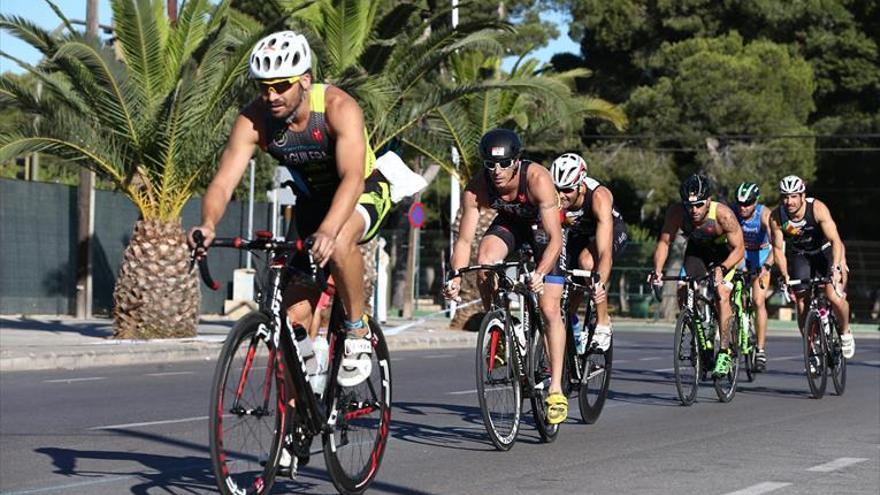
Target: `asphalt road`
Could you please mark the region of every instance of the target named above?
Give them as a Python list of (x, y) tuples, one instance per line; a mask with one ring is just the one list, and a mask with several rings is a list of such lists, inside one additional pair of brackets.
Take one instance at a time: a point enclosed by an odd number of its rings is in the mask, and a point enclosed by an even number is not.
[[(394, 402), (392, 434), (378, 478), (371, 487), (374, 493), (668, 493), (743, 494), (860, 493), (876, 495), (880, 490), (880, 340), (860, 338), (855, 360), (850, 363), (848, 387), (844, 396), (828, 395), (820, 400), (810, 399), (798, 339), (780, 338), (769, 341), (770, 369), (751, 384), (743, 384), (732, 404), (719, 404), (710, 385), (702, 386), (696, 405), (680, 407), (672, 383), (671, 334), (620, 332), (616, 336), (611, 398), (596, 425), (581, 424), (576, 402), (555, 444), (543, 445), (531, 423), (524, 426), (517, 445), (509, 452), (496, 452), (486, 437), (476, 401), (472, 349), (398, 352), (393, 354)], [(0, 494), (199, 494), (216, 492), (207, 449), (207, 398), (214, 363), (192, 362), (163, 366), (132, 366), (72, 371), (3, 373), (0, 383)], [(323, 468), (323, 456), (315, 455), (296, 481), (278, 483), (272, 493), (336, 493)]]

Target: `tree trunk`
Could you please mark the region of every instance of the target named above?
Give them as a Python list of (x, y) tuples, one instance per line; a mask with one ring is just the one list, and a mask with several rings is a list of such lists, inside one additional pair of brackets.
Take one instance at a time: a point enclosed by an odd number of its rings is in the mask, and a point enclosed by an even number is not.
[[(469, 264), (475, 264), (477, 259), (479, 243), (497, 214), (494, 210), (485, 209), (480, 212), (480, 217), (471, 247), (471, 253)], [(474, 317), (483, 312), (482, 304), (478, 303), (464, 308), (458, 309), (450, 324), (450, 328), (467, 329), (473, 329)], [(470, 274), (462, 278), (460, 295), (463, 304), (480, 298), (477, 282), (476, 274)], [(460, 208), (453, 226), (453, 237), (457, 239), (462, 211)]]
[(195, 270), (190, 271), (190, 253), (180, 219), (168, 222), (154, 220), (146, 221), (140, 220), (136, 223), (131, 241), (125, 251), (114, 291), (114, 338), (141, 339), (192, 337), (196, 335), (200, 306), (199, 282)]

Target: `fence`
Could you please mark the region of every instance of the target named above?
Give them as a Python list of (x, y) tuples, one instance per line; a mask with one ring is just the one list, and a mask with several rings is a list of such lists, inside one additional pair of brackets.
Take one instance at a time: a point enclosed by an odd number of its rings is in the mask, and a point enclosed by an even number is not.
[[(76, 187), (54, 184), (0, 179), (0, 293), (0, 314), (73, 314), (75, 309), (77, 253), (76, 242), (78, 224)], [(133, 226), (139, 215), (133, 204), (122, 193), (95, 191), (95, 228), (92, 257), (93, 275), (93, 314), (109, 314), (113, 304), (113, 290), (122, 255), (130, 239)], [(233, 269), (244, 266), (244, 255), (232, 250), (216, 250), (212, 253), (211, 266), (219, 280), (229, 281), (217, 292), (202, 290), (202, 313), (222, 313), (224, 299), (231, 298), (231, 275)], [(223, 220), (217, 227), (217, 236), (236, 236), (245, 233), (247, 221), (247, 204), (233, 201), (229, 206)], [(194, 198), (183, 208), (182, 219), (184, 226), (196, 225), (200, 220), (200, 201)], [(255, 204), (254, 229), (267, 229), (271, 224), (269, 204)]]

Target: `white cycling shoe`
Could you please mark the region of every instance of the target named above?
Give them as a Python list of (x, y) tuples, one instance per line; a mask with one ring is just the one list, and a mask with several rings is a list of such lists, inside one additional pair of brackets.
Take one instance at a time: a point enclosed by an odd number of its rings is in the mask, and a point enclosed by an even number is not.
[(854, 356), (855, 350), (855, 342), (851, 331), (841, 335), (841, 347), (844, 358), (850, 359)]
[(612, 329), (610, 324), (608, 325), (597, 325), (594, 333), (592, 345), (594, 345), (599, 351), (607, 351), (611, 344), (612, 338)]
[(371, 358), (372, 350), (372, 335), (369, 330), (365, 336), (356, 336), (350, 333), (346, 337), (343, 358), (337, 376), (337, 383), (344, 387), (353, 387), (363, 382), (370, 376), (372, 369), (372, 362)]

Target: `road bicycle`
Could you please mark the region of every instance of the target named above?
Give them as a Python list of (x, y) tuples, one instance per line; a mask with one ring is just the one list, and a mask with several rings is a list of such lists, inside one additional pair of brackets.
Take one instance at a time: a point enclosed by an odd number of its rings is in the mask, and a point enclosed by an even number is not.
[(488, 311), (482, 320), (477, 338), (476, 361), (476, 375), (478, 399), (485, 428), (494, 446), (500, 450), (508, 450), (513, 446), (518, 435), (522, 416), (522, 404), (524, 396), (530, 399), (533, 417), (542, 440), (552, 442), (556, 437), (558, 426), (547, 422), (545, 400), (549, 392), (550, 379), (549, 360), (545, 350), (545, 330), (536, 295), (528, 288), (530, 268), (527, 251), (520, 251), (522, 260), (490, 264), (482, 264), (465, 267), (450, 273), (447, 280), (475, 271), (488, 271), (496, 278), (497, 286)]
[[(219, 491), (225, 495), (262, 494), (269, 492), (281, 467), (294, 477), (298, 467), (308, 462), (312, 437), (321, 436), (325, 462), (334, 486), (342, 494), (358, 494), (366, 490), (377, 474), (387, 443), (391, 413), (391, 374), (389, 354), (382, 330), (374, 320), (368, 321), (372, 336), (371, 373), (365, 381), (351, 388), (339, 385), (336, 378), (344, 352), (343, 310), (338, 294), (333, 298), (327, 335), (329, 351), (325, 376), (309, 372), (307, 331), (300, 325), (290, 323), (282, 307), (282, 291), (291, 283), (310, 285), (318, 290), (327, 287), (323, 272), (312, 259), (307, 242), (278, 240), (269, 232), (256, 232), (256, 239), (216, 238), (210, 246), (250, 251), (258, 258), (256, 301), (259, 308), (240, 319), (229, 333), (216, 366), (210, 397), (210, 456)], [(210, 274), (204, 257), (197, 261), (204, 283), (215, 290), (219, 287)], [(198, 246), (204, 242), (200, 232), (196, 231), (193, 237)], [(290, 466), (282, 466), (282, 456), (290, 460)], [(326, 386), (317, 385), (325, 379)]]
[[(686, 295), (684, 304), (676, 322), (674, 346), (674, 371), (676, 390), (682, 405), (689, 406), (695, 402), (699, 383), (711, 376), (718, 399), (722, 402), (730, 402), (735, 395), (739, 370), (739, 359), (738, 338), (729, 338), (729, 350), (732, 354), (730, 368), (727, 374), (715, 377), (712, 373), (719, 352), (721, 348), (720, 323), (715, 304), (717, 297), (714, 285), (714, 271), (710, 269), (708, 273), (699, 277), (685, 276), (662, 276), (659, 280), (682, 282), (686, 284)], [(735, 318), (731, 318), (728, 335), (733, 336), (737, 329)], [(655, 286), (655, 297), (660, 298)]]
[(745, 373), (748, 382), (753, 382), (757, 371), (757, 340), (755, 324), (755, 310), (752, 303), (752, 271), (746, 270), (737, 274), (733, 281), (732, 308), (737, 329), (739, 353), (742, 357), (742, 363), (741, 368)]
[[(600, 415), (607, 397), (611, 378), (613, 351), (613, 339), (607, 350), (602, 351), (592, 344), (597, 322), (596, 307), (591, 296), (593, 288), (599, 280), (599, 275), (588, 270), (572, 269), (565, 272), (566, 282), (563, 290), (562, 303), (567, 334), (563, 388), (563, 393), (568, 397), (576, 387), (578, 391), (578, 403), (582, 419), (587, 424), (594, 424)], [(583, 325), (579, 338), (586, 342), (579, 352), (577, 340), (574, 333), (574, 315)], [(576, 292), (582, 293), (583, 297), (579, 307), (571, 307), (571, 296)]]
[(847, 360), (843, 355), (841, 339), (838, 332), (839, 324), (824, 291), (825, 285), (834, 283), (830, 277), (817, 277), (807, 280), (793, 279), (781, 284), (787, 301), (790, 302), (788, 287), (809, 283), (810, 302), (803, 329), (801, 329), (804, 351), (805, 371), (812, 396), (818, 400), (824, 396), (827, 386), (827, 374), (831, 375), (836, 394), (843, 395), (846, 385), (846, 376)]

